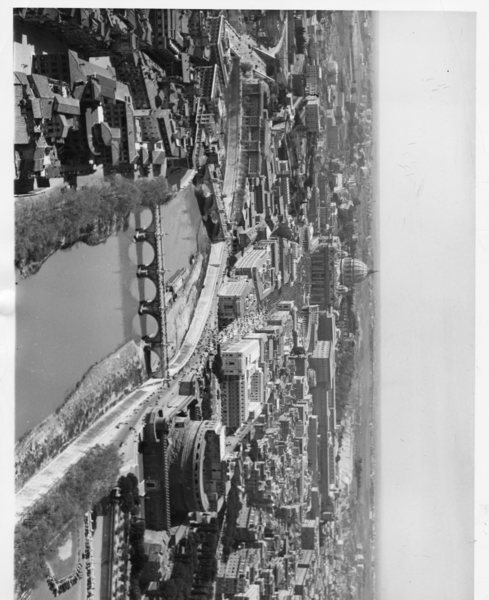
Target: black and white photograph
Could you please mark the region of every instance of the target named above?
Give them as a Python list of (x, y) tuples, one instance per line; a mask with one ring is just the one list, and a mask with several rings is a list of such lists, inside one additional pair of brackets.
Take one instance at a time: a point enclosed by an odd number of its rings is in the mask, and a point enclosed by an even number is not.
[[(5, 151), (4, 203), (11, 205), (11, 252), (0, 266), (12, 279), (11, 420), (3, 420), (11, 438), (12, 508), (4, 554), (13, 566), (1, 597), (19, 600), (410, 600), (471, 600), (477, 591), (475, 556), (488, 537), (489, 504), (478, 505), (475, 495), (476, 324), (477, 242), (478, 143), (487, 138), (475, 118), (486, 111), (476, 95), (478, 15), (474, 9), (398, 11), (287, 6), (214, 8), (136, 7), (121, 2), (118, 7), (17, 7), (7, 10), (13, 72), (7, 64), (4, 118), (11, 122)], [(479, 517), (487, 523), (480, 538), (475, 529)]]

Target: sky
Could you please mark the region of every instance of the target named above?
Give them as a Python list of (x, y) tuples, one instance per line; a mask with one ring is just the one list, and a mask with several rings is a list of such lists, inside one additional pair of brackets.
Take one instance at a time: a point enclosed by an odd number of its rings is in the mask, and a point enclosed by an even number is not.
[(380, 393), (377, 486), (377, 579), (379, 599), (468, 600), (473, 597), (473, 460), (475, 224), (475, 15), (468, 13), (384, 13), (378, 16), (377, 90), (378, 198), (380, 248), (379, 267), (379, 313)]

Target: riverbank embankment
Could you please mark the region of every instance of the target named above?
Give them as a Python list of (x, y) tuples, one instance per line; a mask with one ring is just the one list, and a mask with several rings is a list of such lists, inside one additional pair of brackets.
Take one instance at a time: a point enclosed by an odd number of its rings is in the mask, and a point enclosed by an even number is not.
[(146, 377), (142, 348), (133, 339), (104, 359), (90, 368), (66, 399), (62, 406), (21, 438), (15, 447), (15, 484), (17, 490), (36, 472), (59, 453), (70, 443), (122, 397), (143, 382)]

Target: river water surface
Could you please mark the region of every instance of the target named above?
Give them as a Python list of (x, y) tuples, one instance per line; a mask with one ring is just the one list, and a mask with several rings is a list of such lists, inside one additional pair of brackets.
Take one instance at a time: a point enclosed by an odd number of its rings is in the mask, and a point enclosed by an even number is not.
[[(141, 247), (133, 242), (134, 228), (110, 237), (105, 243), (91, 247), (81, 243), (68, 250), (58, 252), (49, 258), (38, 273), (17, 283), (16, 389), (16, 440), (61, 405), (66, 396), (89, 368), (132, 337), (138, 339), (141, 333), (141, 324), (137, 312), (139, 301), (135, 267), (139, 261), (150, 262), (153, 250), (145, 244)], [(162, 228), (164, 232), (165, 267), (169, 270), (168, 276), (179, 268), (188, 266), (190, 258), (197, 250), (197, 237), (202, 222), (193, 186), (189, 186), (180, 192), (162, 208)], [(148, 223), (148, 215), (142, 213), (142, 221)]]

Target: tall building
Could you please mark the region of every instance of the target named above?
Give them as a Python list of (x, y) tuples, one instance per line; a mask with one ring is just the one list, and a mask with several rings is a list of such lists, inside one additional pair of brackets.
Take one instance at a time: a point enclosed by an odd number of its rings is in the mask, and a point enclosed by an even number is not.
[(223, 423), (229, 428), (237, 428), (248, 419), (249, 413), (249, 395), (245, 374), (237, 375), (226, 375), (221, 385), (221, 413)]
[(210, 66), (199, 66), (195, 68), (196, 77), (200, 90), (202, 98), (209, 100), (215, 100), (219, 93), (220, 87), (217, 65), (212, 65)]
[(251, 283), (248, 279), (242, 279), (235, 281), (229, 281), (222, 286), (218, 292), (218, 319), (220, 327), (224, 327), (236, 319), (244, 316), (247, 308), (247, 301), (249, 296), (252, 291), (253, 287)]
[(150, 12), (150, 21), (153, 33), (153, 46), (160, 50), (166, 49), (169, 45), (171, 40), (181, 41), (181, 36), (179, 32), (179, 15), (177, 10), (165, 9), (152, 9)]
[(269, 245), (265, 244), (264, 247), (252, 249), (239, 258), (234, 268), (235, 274), (246, 276), (250, 278), (255, 286), (255, 291), (259, 301), (263, 300), (266, 296), (272, 292), (275, 284), (276, 277), (275, 270), (272, 265), (272, 251)]
[(304, 520), (302, 524), (301, 535), (301, 546), (303, 550), (316, 550), (317, 536), (318, 528), (315, 520)]
[(319, 92), (321, 80), (321, 68), (317, 65), (307, 65), (305, 71), (305, 78), (306, 84), (305, 91), (307, 95), (312, 95), (319, 96)]
[(237, 428), (249, 418), (249, 401), (260, 401), (259, 397), (263, 398), (263, 373), (261, 380), (258, 375), (253, 379), (254, 372), (260, 371), (258, 364), (260, 360), (260, 343), (258, 339), (244, 339), (232, 344), (222, 352), (224, 379), (221, 386), (222, 412), (223, 423), (230, 428)]
[(218, 66), (219, 79), (222, 87), (227, 87), (229, 80), (231, 68), (226, 57), (227, 43), (225, 32), (225, 19), (223, 15), (220, 15), (216, 17), (209, 17), (207, 21), (209, 28), (210, 45), (211, 53), (210, 58), (212, 63)]
[(318, 473), (318, 419), (317, 415), (312, 415), (309, 417), (308, 428), (308, 465), (312, 472), (314, 482), (317, 481)]
[(260, 362), (264, 363), (268, 363), (271, 358), (269, 347), (269, 343), (268, 336), (264, 333), (260, 333), (254, 332), (246, 335), (243, 339), (257, 339), (260, 345)]
[(320, 131), (320, 122), (319, 99), (317, 96), (309, 96), (307, 99), (307, 104), (305, 108), (305, 124), (308, 131), (311, 132), (316, 133)]
[(120, 134), (119, 140), (119, 153), (117, 157), (117, 161), (112, 161), (113, 164), (125, 165), (129, 171), (137, 157), (137, 153), (135, 145), (135, 125), (133, 108), (129, 102), (115, 101), (116, 102), (103, 101), (103, 118), (109, 128), (119, 130)]
[(70, 73), (70, 62), (68, 53), (54, 53), (52, 54), (37, 54), (32, 57), (32, 72), (38, 74), (44, 75), (53, 79), (59, 80), (72, 84)]
[(249, 396), (251, 402), (256, 402), (263, 403), (264, 399), (264, 375), (262, 369), (258, 369), (251, 375), (250, 382), (250, 392)]

